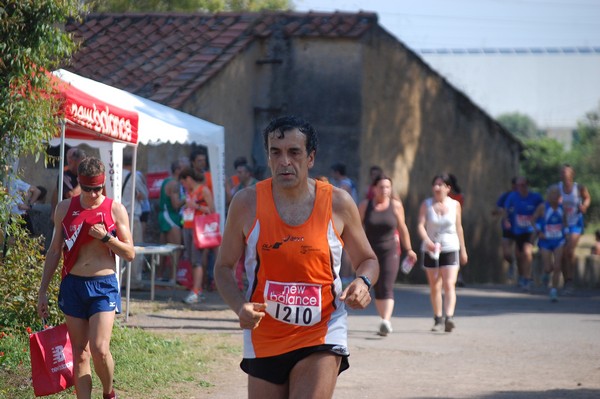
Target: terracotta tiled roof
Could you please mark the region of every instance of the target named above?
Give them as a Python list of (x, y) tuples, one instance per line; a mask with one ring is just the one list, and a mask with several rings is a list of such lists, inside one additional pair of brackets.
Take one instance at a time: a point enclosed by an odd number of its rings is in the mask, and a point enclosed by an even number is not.
[(277, 32), (285, 37), (357, 38), (377, 23), (377, 15), (372, 13), (302, 13), (287, 12), (283, 13), (228, 13), (204, 14), (91, 14), (81, 22), (72, 22), (67, 25), (67, 30), (83, 41), (81, 49), (76, 53), (67, 69), (84, 76), (131, 92), (169, 106), (177, 108), (195, 91), (217, 73), (231, 60), (254, 40), (267, 37)]

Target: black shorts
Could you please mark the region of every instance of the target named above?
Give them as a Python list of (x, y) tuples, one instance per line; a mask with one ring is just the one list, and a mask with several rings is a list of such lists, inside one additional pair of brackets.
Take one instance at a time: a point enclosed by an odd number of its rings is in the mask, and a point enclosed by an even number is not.
[(514, 240), (514, 236), (511, 230), (509, 229), (502, 229), (502, 238), (507, 239)]
[(144, 211), (140, 216), (140, 221), (143, 222), (148, 222), (150, 214), (150, 212), (148, 211)]
[(520, 234), (514, 235), (514, 239), (516, 244), (519, 251), (523, 251), (524, 245), (527, 243), (534, 245), (533, 244), (535, 237), (536, 236), (532, 233), (523, 233), (525, 234)]
[(439, 260), (434, 259), (426, 252), (424, 252), (423, 261), (423, 266), (426, 268), (435, 268), (441, 266), (459, 266), (458, 255), (458, 251), (452, 251), (450, 252), (441, 252), (439, 256)]
[(240, 364), (241, 369), (246, 373), (256, 378), (259, 378), (275, 384), (284, 384), (288, 381), (290, 372), (297, 363), (315, 352), (328, 351), (335, 355), (340, 356), (342, 359), (338, 373), (339, 374), (349, 368), (348, 354), (341, 354), (334, 350), (335, 345), (319, 345), (317, 346), (302, 348), (281, 355), (262, 358), (251, 358), (253, 359), (244, 358)]

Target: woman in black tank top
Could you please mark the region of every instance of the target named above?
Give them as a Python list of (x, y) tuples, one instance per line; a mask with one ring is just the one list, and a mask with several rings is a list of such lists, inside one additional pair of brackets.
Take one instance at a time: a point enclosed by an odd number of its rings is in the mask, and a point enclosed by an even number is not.
[(400, 200), (392, 198), (392, 180), (386, 176), (381, 176), (374, 181), (374, 199), (363, 201), (359, 206), (359, 210), (365, 231), (372, 248), (377, 256), (380, 267), (380, 277), (374, 286), (376, 302), (376, 307), (381, 318), (378, 335), (385, 336), (393, 331), (390, 320), (394, 309), (394, 297), (393, 286), (396, 280), (400, 263), (400, 241), (407, 250), (407, 255), (415, 261), (417, 257), (411, 246), (409, 233), (405, 221), (404, 210)]

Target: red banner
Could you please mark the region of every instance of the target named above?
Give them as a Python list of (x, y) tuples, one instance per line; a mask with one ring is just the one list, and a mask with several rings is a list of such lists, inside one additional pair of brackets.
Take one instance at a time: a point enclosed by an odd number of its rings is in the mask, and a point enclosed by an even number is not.
[(138, 138), (138, 113), (125, 110), (101, 101), (71, 85), (61, 85), (59, 89), (61, 93), (65, 98), (64, 109), (67, 120), (71, 122), (74, 126), (69, 125), (67, 129), (72, 128), (74, 134), (81, 133), (85, 135), (86, 131), (90, 131), (99, 135), (99, 139), (107, 139), (111, 141), (117, 141), (134, 144), (137, 144)]
[(167, 170), (163, 172), (150, 172), (146, 174), (146, 181), (150, 199), (156, 199), (160, 197), (160, 191), (163, 181), (171, 175)]

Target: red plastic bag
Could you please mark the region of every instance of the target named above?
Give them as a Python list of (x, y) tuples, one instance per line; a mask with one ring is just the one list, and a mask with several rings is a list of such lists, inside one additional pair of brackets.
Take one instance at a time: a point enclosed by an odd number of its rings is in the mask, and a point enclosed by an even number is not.
[(193, 287), (193, 283), (192, 266), (190, 261), (186, 259), (181, 259), (178, 264), (177, 269), (177, 283), (191, 290)]
[(218, 247), (221, 243), (222, 237), (220, 231), (220, 216), (217, 212), (212, 214), (195, 216), (194, 221), (194, 245), (199, 249)]
[(54, 327), (48, 328), (36, 333), (30, 334), (29, 338), (30, 344), (30, 351), (32, 374), (32, 379), (35, 396), (44, 396), (54, 394), (62, 391), (74, 385), (73, 368), (73, 356), (71, 343), (66, 324), (64, 323)]

